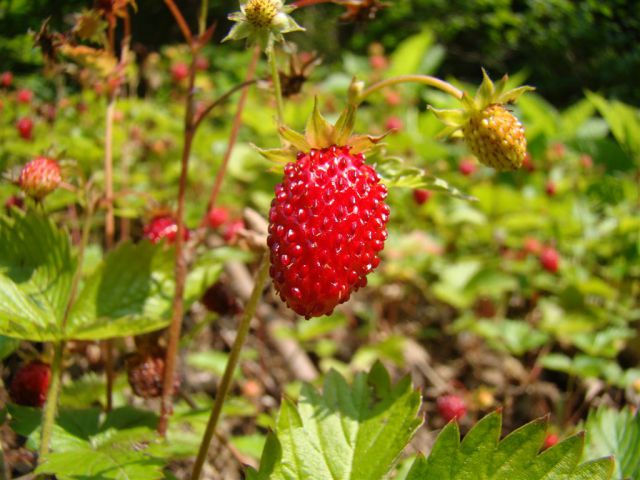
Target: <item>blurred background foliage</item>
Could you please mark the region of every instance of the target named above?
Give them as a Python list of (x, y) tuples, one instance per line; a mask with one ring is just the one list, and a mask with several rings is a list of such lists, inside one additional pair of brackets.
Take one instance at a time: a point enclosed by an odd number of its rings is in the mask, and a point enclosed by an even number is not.
[[(584, 89), (601, 92), (604, 96), (635, 104), (640, 103), (640, 89), (636, 88), (636, 76), (640, 69), (640, 3), (636, 0), (586, 0), (577, 2), (568, 0), (387, 0), (388, 8), (381, 10), (373, 21), (365, 24), (346, 24), (338, 19), (344, 10), (341, 6), (324, 4), (303, 9), (296, 15), (309, 31), (294, 40), (302, 42), (302, 47), (319, 51), (327, 63), (340, 62), (345, 49), (364, 54), (372, 42), (379, 42), (389, 51), (394, 51), (401, 41), (425, 29), (432, 31), (447, 53), (440, 73), (475, 82), (479, 78), (478, 65), (482, 64), (495, 75), (505, 72), (526, 71), (528, 83), (534, 84), (553, 105), (565, 106), (580, 98)], [(39, 70), (40, 56), (32, 47), (27, 31), (38, 31), (42, 18), (49, 16), (53, 29), (63, 28), (70, 14), (92, 5), (90, 1), (70, 0), (0, 0), (0, 55), (6, 68), (23, 74)], [(163, 45), (180, 42), (180, 34), (162, 2), (155, 0), (138, 0), (138, 7), (146, 14), (133, 17), (134, 38), (140, 49), (159, 50)], [(218, 20), (218, 38), (222, 37), (228, 30), (227, 14), (231, 8), (228, 2), (210, 2), (210, 17)], [(198, 0), (184, 0), (179, 2), (187, 18), (197, 18)], [(320, 14), (325, 21), (315, 21)]]

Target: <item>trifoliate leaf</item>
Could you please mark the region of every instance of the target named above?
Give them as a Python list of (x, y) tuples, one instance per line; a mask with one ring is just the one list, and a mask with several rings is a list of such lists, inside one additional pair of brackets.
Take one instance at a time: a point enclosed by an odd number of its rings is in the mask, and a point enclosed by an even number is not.
[(376, 363), (369, 374), (357, 374), (351, 386), (335, 370), (327, 374), (322, 395), (309, 385), (303, 387), (298, 405), (288, 400), (283, 401), (278, 417), (275, 435), (270, 435), (266, 443), (259, 472), (251, 470), (247, 478), (255, 480), (273, 479), (356, 480), (375, 480), (385, 478), (397, 458), (421, 423), (418, 413), (420, 405), (420, 394), (412, 388), (409, 379), (405, 378), (393, 386), (382, 364)]
[(588, 480), (610, 480), (613, 470), (613, 462), (611, 458), (604, 458), (587, 463), (579, 464), (584, 442), (584, 435), (575, 435), (539, 454), (545, 435), (546, 421), (542, 419), (534, 421), (513, 432), (501, 441), (499, 440), (501, 431), (501, 417), (499, 413), (491, 413), (478, 422), (460, 443), (459, 428), (455, 422), (449, 423), (439, 435), (428, 458), (421, 457), (417, 458), (406, 480)]
[(602, 407), (589, 413), (585, 426), (587, 434), (584, 458), (591, 459), (607, 455), (614, 455), (616, 463), (614, 479), (623, 479), (640, 480), (640, 413), (633, 414), (629, 408), (619, 411), (606, 407)]

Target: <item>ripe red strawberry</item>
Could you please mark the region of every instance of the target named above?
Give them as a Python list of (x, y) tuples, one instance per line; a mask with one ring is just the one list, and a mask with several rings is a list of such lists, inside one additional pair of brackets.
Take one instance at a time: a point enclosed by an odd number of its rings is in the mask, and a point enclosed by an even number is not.
[(460, 163), (459, 166), (459, 171), (465, 176), (469, 176), (473, 174), (477, 169), (477, 166), (475, 162), (470, 158), (463, 158)]
[(351, 154), (349, 148), (334, 146), (321, 149), (312, 149), (307, 153), (299, 153), (296, 161), (286, 164), (284, 182), (277, 185), (269, 216), (270, 220), (268, 242), (271, 253), (270, 275), (280, 296), (293, 310), (307, 318), (330, 314), (337, 305), (348, 300), (352, 292), (366, 285), (366, 276), (379, 265), (378, 251), (382, 250), (387, 236), (386, 226), (389, 216), (389, 208), (384, 202), (388, 192), (374, 169), (364, 163), (364, 154)]
[(188, 77), (189, 73), (189, 66), (183, 62), (179, 62), (172, 65), (170, 70), (172, 78), (175, 83), (180, 83)]
[(580, 157), (580, 163), (582, 167), (583, 168), (587, 170), (592, 168), (593, 166), (593, 159), (590, 155), (586, 154), (582, 154)]
[(20, 137), (26, 140), (31, 140), (32, 138), (33, 122), (29, 117), (25, 117), (18, 120), (16, 124), (16, 127), (19, 133)]
[(9, 88), (13, 82), (13, 75), (10, 71), (6, 71), (1, 74), (0, 79), (0, 85), (5, 88)]
[(399, 117), (395, 116), (391, 116), (386, 120), (385, 125), (386, 130), (391, 130), (389, 131), (396, 132), (402, 130), (404, 125), (402, 121)]
[(16, 404), (35, 407), (41, 407), (44, 405), (51, 378), (51, 371), (49, 365), (38, 361), (34, 361), (21, 367), (16, 373), (10, 385), (10, 396)]
[(559, 442), (559, 436), (553, 433), (548, 433), (545, 438), (544, 441), (542, 449), (545, 450), (554, 446), (555, 445)]
[(539, 260), (543, 268), (548, 271), (552, 273), (556, 273), (558, 271), (560, 258), (559, 254), (555, 248), (548, 246), (544, 247), (540, 253)]
[(38, 200), (42, 199), (57, 188), (62, 180), (60, 167), (55, 160), (45, 157), (38, 157), (24, 165), (18, 181), (20, 188), (28, 195)]
[[(135, 395), (144, 398), (156, 398), (162, 395), (164, 371), (165, 367), (165, 351), (159, 347), (154, 348), (137, 352), (128, 357), (126, 361), (126, 366), (129, 383)], [(174, 390), (178, 389), (180, 385), (179, 376), (175, 376)]]
[(240, 219), (236, 219), (227, 224), (224, 230), (222, 235), (224, 240), (228, 243), (234, 243), (236, 240), (240, 231), (244, 229), (244, 222)]
[[(143, 228), (143, 236), (155, 244), (160, 242), (161, 240), (166, 239), (168, 244), (174, 243), (178, 230), (178, 226), (174, 217), (170, 214), (165, 214), (163, 213), (152, 218), (150, 222)], [(185, 227), (183, 237), (185, 241), (189, 239), (189, 232)]]
[(33, 98), (33, 93), (31, 90), (27, 89), (22, 89), (18, 91), (17, 96), (17, 100), (18, 102), (24, 104), (30, 104)]
[(463, 418), (466, 414), (466, 406), (464, 400), (456, 395), (452, 394), (439, 397), (437, 400), (437, 404), (438, 412), (445, 422), (449, 422), (455, 419), (457, 420)]
[(545, 191), (548, 196), (554, 196), (557, 192), (557, 188), (555, 183), (551, 180), (548, 180), (545, 186)]
[(369, 62), (372, 69), (377, 70), (383, 70), (387, 68), (388, 66), (388, 62), (387, 58), (383, 55), (374, 55), (369, 58)]
[(432, 196), (432, 192), (428, 190), (424, 189), (414, 189), (413, 192), (413, 196), (414, 200), (418, 205), (422, 205), (428, 201), (431, 197)]
[(528, 172), (532, 172), (535, 171), (535, 165), (533, 161), (533, 159), (530, 153), (528, 151), (524, 157), (522, 164), (522, 168), (528, 171)]
[(226, 223), (229, 219), (229, 214), (228, 210), (222, 207), (215, 207), (210, 210), (208, 214), (208, 218), (209, 224), (211, 228), (216, 229)]

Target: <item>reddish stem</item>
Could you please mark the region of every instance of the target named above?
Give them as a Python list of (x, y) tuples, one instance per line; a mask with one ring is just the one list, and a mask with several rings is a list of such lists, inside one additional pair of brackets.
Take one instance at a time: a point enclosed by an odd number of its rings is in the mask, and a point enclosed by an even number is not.
[(336, 3), (332, 0), (299, 0), (297, 1), (292, 3), (291, 5), (297, 8), (300, 8), (313, 5), (325, 3)]
[[(172, 412), (172, 402), (179, 344), (184, 306), (184, 294), (187, 269), (186, 260), (183, 250), (184, 244), (184, 219), (185, 197), (187, 182), (188, 164), (195, 130), (194, 123), (194, 106), (193, 102), (196, 68), (196, 58), (193, 54), (189, 72), (189, 83), (186, 104), (184, 126), (184, 141), (182, 154), (178, 196), (178, 205), (176, 214), (177, 232), (175, 243), (175, 289), (172, 308), (172, 316), (169, 328), (169, 334), (163, 382), (163, 392), (161, 400), (161, 409), (158, 430), (159, 434), (165, 436), (169, 418)], [(168, 4), (173, 2), (166, 0)]]
[(179, 9), (173, 0), (165, 0), (165, 3), (171, 12), (183, 35), (188, 45), (192, 48), (194, 47), (193, 37), (190, 29), (187, 23)]

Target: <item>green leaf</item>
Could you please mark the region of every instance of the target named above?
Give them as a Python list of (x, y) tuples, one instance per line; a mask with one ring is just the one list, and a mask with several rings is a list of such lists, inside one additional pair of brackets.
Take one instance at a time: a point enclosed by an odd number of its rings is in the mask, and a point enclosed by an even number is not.
[(420, 73), (420, 68), (424, 58), (429, 48), (433, 45), (435, 37), (433, 33), (428, 30), (424, 31), (405, 40), (398, 46), (391, 56), (390, 67), (386, 75), (389, 78), (400, 75)]
[(590, 411), (586, 422), (586, 447), (584, 455), (584, 459), (593, 459), (605, 455), (612, 455), (616, 458), (615, 478), (640, 480), (640, 414), (634, 413), (628, 408), (619, 411), (603, 406), (596, 410)]
[(65, 310), (69, 299), (76, 262), (72, 257), (68, 236), (56, 227), (51, 220), (39, 214), (16, 215), (14, 219), (0, 218), (0, 334), (31, 341), (49, 341), (62, 339), (63, 335), (61, 328)]
[[(173, 250), (144, 241), (138, 244), (124, 243), (109, 253), (101, 268), (97, 269), (87, 280), (84, 287), (71, 311), (67, 333), (68, 337), (78, 339), (98, 339), (134, 335), (162, 328), (168, 323), (175, 286), (173, 267)], [(197, 298), (200, 293), (215, 281), (221, 269), (221, 262), (215, 258), (205, 257), (190, 271), (185, 288), (187, 304)]]
[(412, 388), (408, 377), (392, 385), (388, 374), (381, 364), (377, 362), (368, 374), (358, 373), (350, 387), (343, 377), (333, 370), (327, 374), (322, 395), (307, 384), (303, 388), (298, 406), (285, 398), (278, 416), (276, 434), (268, 437), (263, 454), (259, 472), (250, 472), (248, 479), (304, 479), (311, 478), (315, 480), (360, 479), (374, 480), (384, 478), (421, 423), (418, 413), (420, 402), (420, 394)]
[(16, 350), (20, 344), (20, 340), (2, 335), (0, 335), (0, 361), (4, 359)]
[(611, 458), (603, 458), (592, 462), (578, 465), (584, 442), (583, 435), (575, 435), (539, 454), (545, 436), (546, 424), (545, 419), (538, 419), (516, 430), (500, 441), (501, 415), (496, 412), (486, 416), (475, 425), (460, 443), (459, 432), (456, 422), (449, 423), (439, 435), (428, 458), (418, 457), (408, 475), (406, 480), (585, 480), (603, 480), (610, 479), (613, 471), (613, 462)]

